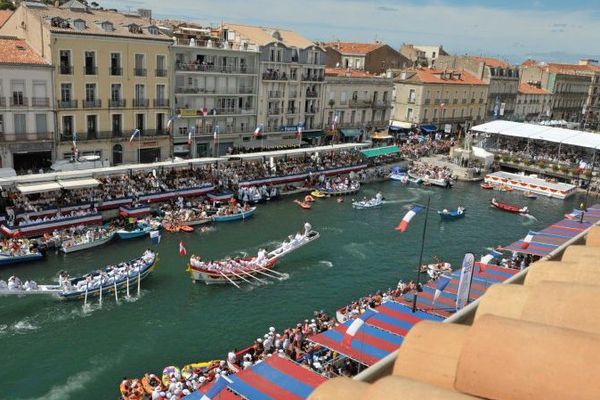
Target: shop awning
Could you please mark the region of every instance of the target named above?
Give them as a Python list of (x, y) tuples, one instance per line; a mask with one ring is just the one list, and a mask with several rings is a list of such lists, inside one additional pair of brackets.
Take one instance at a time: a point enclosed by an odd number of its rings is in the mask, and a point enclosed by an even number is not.
[(400, 152), (400, 149), (396, 146), (385, 146), (387, 147), (382, 147), (363, 150), (361, 150), (361, 153), (367, 158), (371, 158), (383, 155), (398, 153)]
[(72, 190), (75, 189), (88, 188), (97, 187), (101, 183), (99, 181), (93, 178), (87, 178), (83, 179), (63, 180), (59, 181), (59, 185), (64, 189)]
[(389, 126), (389, 129), (393, 130), (408, 129), (412, 129), (414, 126), (414, 124), (408, 122), (392, 120)]
[(341, 129), (340, 131), (343, 136), (348, 137), (357, 137), (361, 135), (362, 133), (363, 132), (359, 129), (355, 128), (347, 128), (345, 129)]
[(175, 154), (188, 154), (190, 151), (190, 145), (186, 144), (179, 144), (173, 146), (173, 150)]
[(425, 125), (420, 125), (420, 128), (423, 132), (428, 133), (433, 133), (437, 132), (437, 128), (436, 126), (431, 124), (427, 125), (423, 124)]
[(29, 194), (40, 193), (50, 191), (54, 191), (59, 190), (63, 187), (59, 183), (53, 182), (46, 182), (42, 183), (22, 185), (17, 185), (17, 189), (23, 194)]
[(302, 138), (304, 139), (308, 139), (324, 137), (325, 136), (325, 132), (322, 130), (318, 130), (314, 131), (304, 131), (302, 134)]
[(374, 140), (386, 140), (393, 139), (393, 136), (390, 135), (386, 133), (375, 133), (371, 135), (371, 139)]

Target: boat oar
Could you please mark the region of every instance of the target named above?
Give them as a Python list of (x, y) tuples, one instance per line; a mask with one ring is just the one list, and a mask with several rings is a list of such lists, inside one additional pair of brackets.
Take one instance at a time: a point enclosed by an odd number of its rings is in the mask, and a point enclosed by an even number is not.
[[(242, 276), (233, 271), (229, 271), (230, 273), (234, 275), (238, 278), (250, 284), (254, 284), (254, 283), (246, 279)], [(255, 277), (254, 277), (252, 278), (259, 279)], [(241, 272), (243, 271), (238, 271)]]
[(138, 298), (140, 296), (141, 284), (141, 271), (139, 266), (138, 268), (138, 272), (137, 289), (137, 294)]
[(239, 272), (249, 276), (254, 279), (262, 283), (266, 284), (267, 282), (255, 276), (251, 273), (246, 271), (240, 270)]
[(126, 297), (129, 298), (130, 298), (129, 281), (129, 271), (125, 271), (127, 272), (126, 281)]
[(102, 290), (103, 288), (102, 275), (100, 275), (100, 284), (99, 301), (99, 305), (101, 308), (102, 304)]
[(241, 289), (239, 285), (232, 280), (220, 271), (216, 271), (222, 276), (226, 279), (232, 284), (239, 289)]
[(114, 282), (114, 286), (115, 298), (116, 303), (118, 304), (118, 296), (117, 283), (115, 278)]
[(277, 276), (284, 277), (286, 274), (281, 273), (265, 267), (258, 266), (257, 269), (264, 271), (268, 271), (268, 273), (273, 274)]
[(86, 288), (84, 298), (84, 309), (87, 305), (88, 291), (88, 287), (89, 283), (86, 279)]
[(269, 277), (272, 278), (280, 279), (284, 277), (280, 275), (279, 276), (274, 274), (272, 275), (264, 271), (266, 271), (273, 272), (265, 268), (262, 268), (258, 269), (258, 268), (254, 270), (256, 272)]

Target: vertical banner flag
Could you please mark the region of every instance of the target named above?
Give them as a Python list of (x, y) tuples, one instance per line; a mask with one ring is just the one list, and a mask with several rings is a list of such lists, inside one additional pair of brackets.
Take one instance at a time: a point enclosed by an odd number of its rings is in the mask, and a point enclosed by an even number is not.
[(156, 230), (150, 232), (150, 236), (152, 244), (158, 245), (160, 242), (161, 237), (160, 232), (161, 231)]
[(408, 211), (399, 224), (395, 229), (401, 232), (405, 232), (408, 227), (409, 224), (413, 217), (419, 213), (424, 210), (425, 207), (420, 205), (413, 205), (411, 209)]
[(263, 128), (263, 124), (258, 124), (256, 128), (253, 133), (253, 136), (256, 137), (260, 136), (261, 132)]
[(451, 277), (446, 276), (442, 275), (437, 280), (437, 284), (435, 292), (433, 298), (432, 305), (435, 305), (436, 302), (439, 297), (451, 281)]
[(358, 331), (366, 321), (370, 318), (374, 316), (379, 313), (377, 311), (371, 308), (367, 308), (364, 313), (363, 313), (349, 325), (342, 339), (342, 345), (349, 347), (351, 347), (353, 337), (355, 336)]
[(185, 247), (183, 242), (181, 240), (179, 243), (179, 252), (180, 256), (185, 256), (187, 255), (187, 251)]
[(139, 129), (135, 129), (132, 133), (132, 134), (129, 140), (129, 143), (133, 143), (132, 142), (135, 138), (135, 137), (140, 135), (140, 131)]
[(338, 115), (337, 111), (334, 117), (332, 122), (332, 126), (331, 129), (334, 130), (336, 129), (336, 126), (338, 122), (339, 118), (339, 113)]
[(495, 250), (493, 250), (488, 254), (486, 255), (481, 257), (479, 264), (479, 272), (484, 272), (484, 265), (488, 264), (493, 260), (497, 258), (502, 256), (502, 253), (499, 252)]
[(534, 232), (532, 232), (530, 231), (523, 240), (520, 246), (523, 249), (527, 249), (529, 246), (534, 237)]
[(213, 138), (216, 144), (217, 138), (218, 140), (219, 129), (219, 125), (216, 125), (214, 129), (213, 136)]
[(77, 148), (77, 133), (75, 132), (73, 132), (73, 135), (72, 142), (74, 150)]
[(191, 145), (192, 143), (192, 138), (195, 130), (194, 127), (191, 127), (188, 132), (188, 145)]
[(302, 136), (303, 128), (303, 124), (299, 123), (298, 122), (297, 129), (297, 138), (301, 138)]
[(173, 116), (169, 118), (166, 125), (166, 130), (168, 134), (171, 134), (173, 121), (174, 121), (174, 117)]
[(456, 309), (457, 311), (465, 307), (468, 302), (468, 296), (469, 296), (472, 279), (474, 264), (474, 255), (471, 253), (466, 253), (463, 260), (461, 271), (460, 279), (458, 288), (456, 302)]

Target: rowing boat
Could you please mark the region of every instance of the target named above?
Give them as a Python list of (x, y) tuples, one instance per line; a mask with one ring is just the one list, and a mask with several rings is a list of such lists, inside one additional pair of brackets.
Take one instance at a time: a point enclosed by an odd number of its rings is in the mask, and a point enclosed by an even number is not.
[[(190, 261), (187, 271), (189, 272), (194, 282), (200, 281), (204, 282), (208, 285), (213, 284), (225, 284), (238, 281), (248, 280), (250, 276), (265, 270), (271, 270), (276, 263), (277, 259), (266, 260), (262, 263), (258, 261), (257, 257), (234, 258), (235, 259), (210, 262), (194, 263)], [(213, 266), (211, 269), (211, 263)], [(227, 265), (233, 265), (230, 267)]]
[[(319, 191), (327, 196), (342, 196), (349, 195), (357, 193), (360, 189), (360, 183), (356, 182), (353, 182), (353, 183), (342, 189), (335, 189), (337, 190), (324, 188), (322, 187), (318, 188)], [(319, 196), (314, 196), (317, 197)]]
[(483, 189), (486, 190), (490, 190), (494, 189), (495, 186), (491, 184), (485, 183), (483, 183), (479, 186)]
[(491, 207), (507, 212), (511, 213), (522, 214), (528, 214), (528, 207), (526, 206), (512, 205), (507, 203), (499, 202), (494, 197), (491, 201)]
[(64, 253), (71, 253), (101, 246), (109, 242), (114, 238), (116, 234), (114, 231), (109, 234), (90, 240), (78, 241), (74, 239), (70, 239), (63, 242), (60, 247), (59, 250)]
[(43, 254), (37, 250), (25, 254), (15, 255), (7, 253), (0, 253), (0, 266), (5, 266), (14, 264), (27, 262), (39, 260), (43, 258)]
[(219, 363), (219, 360), (212, 360), (210, 361), (201, 362), (195, 363), (191, 363), (186, 365), (181, 368), (181, 374), (184, 379), (188, 379), (194, 374), (194, 370), (198, 369), (204, 371), (208, 370), (212, 366)]
[(437, 211), (442, 220), (452, 220), (459, 219), (464, 217), (466, 209), (465, 209), (461, 207), (456, 208), (458, 209), (449, 210), (445, 209), (441, 211)]
[(243, 220), (252, 217), (256, 211), (256, 207), (252, 207), (247, 210), (243, 211), (239, 208), (236, 213), (227, 215), (222, 215), (216, 214), (212, 217), (214, 222), (229, 222), (239, 220)]
[(149, 234), (149, 232), (153, 230), (151, 226), (144, 224), (139, 224), (136, 228), (131, 230), (123, 229), (117, 230), (116, 232), (120, 239), (125, 240), (137, 238), (145, 236)]
[(193, 232), (194, 230), (194, 228), (188, 225), (180, 225), (179, 227), (180, 231), (185, 232)]
[(352, 202), (352, 207), (356, 209), (363, 209), (376, 208), (381, 207), (385, 202), (381, 199), (377, 198), (373, 198), (369, 200), (357, 201)]

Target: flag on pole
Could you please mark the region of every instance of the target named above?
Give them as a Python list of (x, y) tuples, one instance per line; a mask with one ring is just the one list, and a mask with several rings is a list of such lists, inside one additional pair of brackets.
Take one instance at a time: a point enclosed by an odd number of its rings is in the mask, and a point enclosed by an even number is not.
[(465, 307), (468, 302), (468, 300), (472, 278), (474, 263), (474, 255), (471, 253), (466, 253), (463, 260), (459, 284), (457, 292), (456, 303), (456, 309), (457, 311)]
[(570, 213), (564, 215), (564, 217), (568, 219), (573, 220), (578, 218), (582, 212), (581, 210), (577, 209), (572, 209), (574, 210)]
[(215, 144), (218, 138), (219, 130), (219, 125), (214, 126), (213, 137)]
[(411, 209), (408, 211), (399, 224), (395, 229), (401, 232), (403, 232), (407, 229), (410, 222), (414, 216), (415, 216), (425, 209), (425, 207), (420, 205), (413, 205)]
[(349, 325), (342, 339), (342, 345), (349, 347), (351, 347), (353, 337), (355, 336), (358, 331), (367, 320), (379, 313), (377, 311), (371, 308), (367, 308), (364, 313), (363, 313)]
[(529, 232), (523, 240), (520, 246), (523, 249), (527, 249), (529, 246), (534, 237), (534, 233), (533, 232)]
[(303, 129), (303, 125), (300, 123), (298, 123), (297, 128), (297, 138), (301, 138), (302, 136)]
[(493, 260), (503, 255), (499, 252), (495, 250), (492, 250), (491, 252), (486, 255), (481, 257), (480, 261), (478, 264), (479, 268), (479, 272), (484, 272), (484, 266), (482, 265), (488, 264)]
[(73, 135), (72, 142), (74, 150), (77, 149), (77, 133), (75, 132), (73, 132)]
[(158, 245), (160, 242), (161, 237), (160, 232), (161, 231), (156, 230), (150, 232), (150, 236), (152, 244)]
[(192, 138), (195, 130), (193, 126), (192, 128), (189, 129), (188, 134), (188, 145), (191, 145), (192, 143)]
[(334, 117), (333, 117), (331, 129), (334, 130), (336, 129), (336, 126), (338, 122), (339, 118), (339, 114), (337, 112)]
[(215, 383), (211, 387), (206, 394), (204, 394), (199, 400), (215, 400), (222, 390), (226, 388), (230, 384), (234, 382), (225, 375), (217, 375), (217, 379)]
[(140, 135), (140, 131), (139, 129), (135, 129), (132, 133), (132, 134), (129, 140), (129, 143), (133, 143), (132, 142), (136, 137)]
[(183, 242), (181, 240), (179, 243), (179, 252), (180, 256), (185, 256), (187, 255), (187, 251), (185, 247)]
[(172, 125), (174, 121), (175, 117), (173, 117), (173, 116), (169, 118), (166, 125), (166, 129), (168, 134), (171, 134), (172, 126)]
[(263, 124), (258, 124), (256, 128), (253, 133), (254, 138), (255, 137), (259, 137), (261, 133), (263, 128)]
[(438, 278), (437, 283), (436, 290), (433, 297), (432, 305), (435, 305), (436, 302), (439, 297), (451, 281), (451, 277), (445, 276), (443, 275)]

